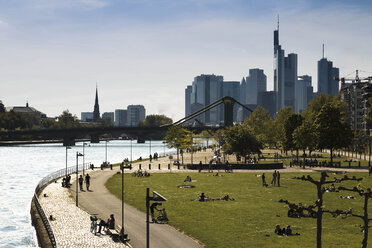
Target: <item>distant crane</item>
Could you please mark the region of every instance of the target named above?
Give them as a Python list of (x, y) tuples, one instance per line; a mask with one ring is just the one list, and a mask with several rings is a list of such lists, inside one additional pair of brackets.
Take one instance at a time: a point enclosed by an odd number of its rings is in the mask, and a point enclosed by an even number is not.
[(356, 70), (355, 74), (355, 78), (348, 78), (344, 77), (340, 78), (335, 77), (334, 79), (337, 81), (341, 82), (341, 88), (343, 88), (345, 87), (345, 83), (346, 81), (354, 83), (372, 83), (372, 76), (369, 76), (365, 78), (360, 78), (359, 75), (359, 70)]

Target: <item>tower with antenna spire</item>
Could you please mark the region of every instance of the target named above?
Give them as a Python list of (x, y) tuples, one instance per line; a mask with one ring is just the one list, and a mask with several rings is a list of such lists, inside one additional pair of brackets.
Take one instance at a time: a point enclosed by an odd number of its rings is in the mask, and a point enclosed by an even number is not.
[(325, 51), (324, 50), (324, 44), (322, 44), (322, 57), (318, 62), (318, 93), (330, 94), (332, 96), (336, 95), (339, 91), (339, 83), (334, 79), (339, 77), (339, 68), (333, 67), (333, 62), (327, 59), (324, 55)]
[(279, 16), (278, 14), (277, 28), (274, 32), (274, 90), (276, 93), (276, 113), (283, 107), (290, 106), (295, 110), (295, 88), (297, 81), (297, 54), (292, 53), (285, 57), (285, 51), (281, 47), (279, 43)]
[(96, 92), (95, 101), (93, 115), (93, 120), (94, 122), (98, 121), (98, 120), (100, 117), (99, 105), (98, 100), (98, 88), (96, 85)]

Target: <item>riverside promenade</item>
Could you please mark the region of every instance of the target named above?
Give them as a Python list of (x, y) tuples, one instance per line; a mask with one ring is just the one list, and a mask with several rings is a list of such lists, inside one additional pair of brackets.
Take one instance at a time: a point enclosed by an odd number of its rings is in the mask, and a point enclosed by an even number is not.
[[(74, 199), (76, 192), (75, 175), (72, 175), (73, 184), (70, 190), (61, 187), (60, 181), (48, 185), (41, 194), (40, 200), (47, 216), (52, 215), (57, 219), (51, 223), (56, 238), (58, 247), (126, 247), (120, 243), (114, 243), (107, 235), (95, 236), (89, 231), (90, 223), (89, 216), (94, 215), (105, 220), (113, 213), (116, 219), (116, 225), (121, 225), (121, 201), (110, 193), (105, 186), (106, 181), (115, 174), (120, 172), (118, 167), (114, 167), (113, 170), (107, 169), (101, 170), (97, 167), (94, 171), (90, 170), (86, 171), (91, 177), (91, 184), (90, 191), (86, 191), (84, 183), (84, 191), (79, 191), (79, 208), (76, 208)], [(167, 248), (168, 247), (203, 247), (201, 244), (189, 237), (179, 232), (172, 227), (167, 225), (157, 224), (150, 224), (150, 243), (151, 247)], [(125, 203), (125, 232), (129, 235), (131, 247), (146, 247), (146, 218), (145, 213), (141, 212), (129, 205)], [(162, 172), (169, 172), (168, 168), (169, 158), (161, 158), (151, 163), (152, 167), (151, 173)], [(210, 159), (213, 154), (211, 151), (194, 153), (194, 162), (206, 160)], [(292, 168), (287, 168), (279, 170), (282, 172), (309, 172), (330, 169), (328, 168), (314, 168), (310, 169)], [(180, 169), (178, 171), (176, 166), (172, 166), (172, 171), (191, 173), (191, 171)], [(148, 169), (149, 161), (141, 161), (142, 169)], [(139, 168), (139, 163), (135, 163), (133, 167), (132, 171), (126, 169), (126, 173), (130, 173)], [(364, 169), (345, 169), (348, 171), (367, 171)], [(185, 163), (189, 163), (190, 157), (188, 153), (185, 157)], [(341, 171), (346, 170), (343, 168), (332, 168), (332, 171)], [(263, 172), (262, 170), (243, 171), (252, 173)], [(271, 172), (271, 170), (265, 170), (265, 172)], [(157, 168), (160, 163), (160, 170)], [(47, 193), (47, 197), (42, 196)]]

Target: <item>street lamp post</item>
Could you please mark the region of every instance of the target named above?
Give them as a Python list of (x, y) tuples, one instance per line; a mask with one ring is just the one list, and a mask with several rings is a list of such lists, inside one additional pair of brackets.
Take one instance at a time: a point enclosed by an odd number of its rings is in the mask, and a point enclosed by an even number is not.
[(149, 151), (151, 156), (151, 137), (150, 139), (149, 146)]
[(131, 157), (130, 156), (131, 164), (133, 160), (132, 159), (132, 144), (133, 138), (131, 138), (131, 143), (130, 141), (131, 147), (130, 145)]
[(76, 152), (76, 205), (78, 208), (78, 182), (79, 184), (78, 179), (78, 158), (79, 156), (83, 156), (84, 155), (78, 152)]
[(127, 234), (125, 234), (124, 225), (124, 169), (131, 169), (132, 167), (131, 165), (125, 166), (125, 164), (123, 161), (120, 166), (122, 177), (122, 227), (120, 233), (120, 235), (122, 242), (128, 241), (129, 239)]
[(85, 146), (88, 145), (87, 143), (83, 142), (83, 175), (85, 175)]
[(105, 160), (107, 166), (107, 145), (108, 141), (106, 138), (105, 151)]
[(67, 164), (68, 153), (68, 149), (72, 149), (70, 148), (72, 147), (66, 146), (66, 167), (65, 176), (67, 179), (67, 173), (68, 175), (67, 170), (67, 166), (68, 162)]

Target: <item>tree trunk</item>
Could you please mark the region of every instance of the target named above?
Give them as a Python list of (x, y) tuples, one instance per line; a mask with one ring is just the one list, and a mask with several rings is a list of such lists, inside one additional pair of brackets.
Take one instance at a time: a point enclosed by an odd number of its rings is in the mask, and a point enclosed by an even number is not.
[(331, 166), (333, 166), (333, 148), (330, 149), (330, 154)]
[(296, 149), (296, 158), (298, 162), (299, 160), (299, 151), (300, 150)]
[(364, 200), (364, 214), (363, 218), (364, 222), (364, 234), (362, 244), (362, 248), (367, 248), (368, 234), (368, 223), (369, 225), (368, 216), (368, 204), (369, 194), (364, 194), (365, 199)]

